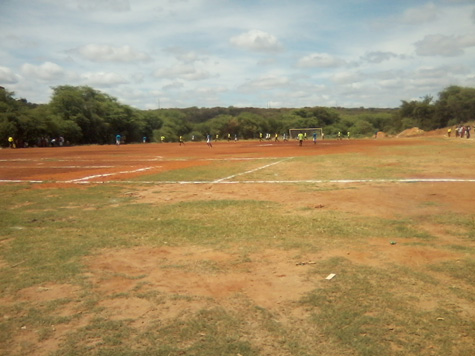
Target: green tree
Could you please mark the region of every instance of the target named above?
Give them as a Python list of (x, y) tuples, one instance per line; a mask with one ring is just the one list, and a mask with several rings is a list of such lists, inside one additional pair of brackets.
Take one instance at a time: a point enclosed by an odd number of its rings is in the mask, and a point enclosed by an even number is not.
[(439, 93), (439, 98), (435, 105), (435, 113), (436, 121), (439, 127), (443, 127), (467, 122), (473, 119), (475, 111), (475, 88), (465, 88), (457, 86), (451, 86)]
[(242, 113), (238, 115), (237, 120), (239, 124), (239, 130), (238, 134), (240, 138), (247, 139), (254, 138), (258, 136), (260, 126), (259, 123), (263, 121), (263, 118), (259, 115), (251, 113), (246, 112), (242, 112)]
[[(433, 104), (431, 104), (433, 98), (430, 96), (426, 96), (420, 101), (413, 100), (409, 102), (403, 100), (399, 112), (401, 129), (405, 129), (408, 122), (412, 122), (418, 127), (423, 130), (433, 130), (439, 127), (435, 119), (434, 121), (435, 108)], [(401, 124), (406, 123), (406, 126)]]

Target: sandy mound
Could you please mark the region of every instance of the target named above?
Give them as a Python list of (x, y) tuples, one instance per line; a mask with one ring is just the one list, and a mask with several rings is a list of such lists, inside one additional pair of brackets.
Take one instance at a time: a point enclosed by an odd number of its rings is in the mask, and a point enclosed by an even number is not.
[(407, 129), (398, 134), (396, 137), (400, 138), (403, 137), (412, 137), (423, 136), (425, 132), (425, 131), (420, 129), (416, 127), (409, 129)]

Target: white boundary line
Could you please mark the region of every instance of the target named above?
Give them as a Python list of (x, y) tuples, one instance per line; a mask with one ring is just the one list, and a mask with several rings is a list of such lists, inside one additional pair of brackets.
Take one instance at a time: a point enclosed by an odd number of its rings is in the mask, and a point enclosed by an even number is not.
[(88, 181), (92, 179), (106, 177), (121, 174), (127, 174), (132, 173), (145, 171), (154, 168), (152, 167), (145, 167), (147, 168), (142, 168), (130, 171), (124, 171), (112, 173), (101, 174), (88, 176), (86, 177), (65, 181), (65, 183), (76, 183), (81, 182)]
[[(114, 174), (104, 174), (66, 181), (44, 180), (0, 180), (0, 183), (35, 183), (78, 184), (119, 184), (172, 185), (190, 185), (213, 184), (329, 184), (368, 183), (475, 183), (475, 179), (432, 178), (428, 179), (415, 178), (401, 179), (356, 179), (350, 180), (346, 179), (334, 180), (278, 180), (274, 181), (268, 180), (230, 181), (223, 181), (222, 179), (215, 181), (132, 181), (128, 180), (120, 181), (89, 181), (94, 178), (109, 176)], [(137, 172), (135, 171), (119, 172), (115, 174)]]
[(251, 170), (245, 172), (239, 173), (213, 181), (212, 183), (219, 183), (242, 175), (252, 173), (269, 167), (283, 162), (294, 158), (292, 157), (288, 157), (290, 158), (283, 159), (279, 161), (268, 164)]
[[(243, 175), (252, 173), (272, 166), (294, 158), (295, 157), (289, 157), (273, 162), (257, 168), (218, 179), (210, 181), (132, 181), (128, 180), (92, 181), (93, 179), (113, 176), (114, 175), (127, 174), (146, 171), (161, 166), (151, 167), (147, 167), (134, 170), (109, 173), (88, 176), (81, 178), (63, 181), (57, 180), (26, 180), (16, 179), (10, 180), (4, 179), (0, 179), (0, 183), (26, 183), (39, 184), (43, 183), (66, 184), (121, 184), (170, 185), (175, 184), (179, 185), (222, 184), (329, 184), (368, 183), (456, 183), (460, 182), (465, 183), (475, 183), (475, 178), (464, 179), (462, 178), (417, 178), (395, 179), (353, 179), (315, 180), (261, 180), (231, 181), (230, 179)], [(77, 166), (77, 168), (108, 168), (114, 166), (91, 166), (83, 167)], [(227, 160), (251, 160), (254, 158), (231, 158)], [(64, 167), (53, 167), (55, 168), (76, 168), (76, 166), (66, 166)], [(255, 158), (258, 159), (276, 159), (277, 157), (272, 158)], [(222, 160), (220, 159), (203, 159), (206, 160)], [(21, 161), (27, 161), (26, 159)]]

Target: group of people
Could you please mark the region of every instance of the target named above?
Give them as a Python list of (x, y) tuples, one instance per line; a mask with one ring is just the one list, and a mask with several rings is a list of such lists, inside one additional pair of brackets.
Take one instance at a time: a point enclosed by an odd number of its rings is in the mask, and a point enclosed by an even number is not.
[[(68, 145), (70, 143), (65, 141), (64, 137), (60, 136), (57, 138), (41, 137), (35, 142), (35, 146), (38, 147), (61, 147), (65, 145)], [(16, 140), (13, 136), (9, 136), (8, 139), (8, 146), (13, 149), (18, 148), (25, 148), (29, 147), (29, 143), (21, 140)]]
[[(469, 139), (471, 136), (471, 126), (469, 125), (459, 125), (455, 128), (454, 129), (455, 133), (455, 137), (465, 138)], [(452, 129), (453, 128), (449, 128), (448, 131), (448, 137), (451, 137)]]

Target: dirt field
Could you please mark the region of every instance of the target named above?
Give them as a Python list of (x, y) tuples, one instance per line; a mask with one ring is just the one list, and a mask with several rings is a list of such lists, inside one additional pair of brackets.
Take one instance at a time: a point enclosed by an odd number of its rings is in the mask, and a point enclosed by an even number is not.
[[(223, 160), (245, 158), (256, 158), (293, 157), (357, 152), (370, 155), (375, 147), (387, 146), (392, 147), (403, 145), (418, 145), (417, 139), (379, 139), (377, 140), (329, 140), (321, 141), (316, 145), (309, 141), (300, 148), (295, 142), (284, 142), (276, 143), (272, 141), (264, 142), (251, 141), (229, 142), (222, 141), (214, 142), (212, 148), (207, 147), (205, 143), (188, 143), (184, 146), (180, 146), (176, 143), (122, 145), (118, 147), (113, 145), (105, 146), (87, 146), (19, 149), (15, 150), (7, 149), (0, 150), (0, 180), (5, 181), (11, 180), (26, 181), (57, 182), (64, 183), (68, 181), (83, 182), (123, 181), (127, 179), (145, 174), (150, 174), (194, 166), (204, 166), (215, 160)], [(462, 171), (465, 167), (459, 167)]]
[[(341, 256), (355, 263), (370, 266), (380, 266), (390, 263), (416, 269), (431, 263), (457, 260), (467, 257), (466, 252), (437, 248), (442, 245), (455, 244), (454, 237), (448, 237), (441, 225), (434, 223), (421, 227), (438, 238), (432, 248), (408, 243), (391, 246), (385, 237), (370, 237), (364, 245), (334, 246), (316, 253), (298, 254), (294, 251), (268, 249), (250, 254), (248, 261), (242, 261), (238, 251), (224, 252), (204, 247), (178, 246), (154, 248), (140, 247), (124, 250), (107, 250), (88, 257), (85, 262), (89, 267), (89, 278), (99, 294), (105, 296), (99, 306), (104, 308), (102, 314), (113, 320), (133, 319), (138, 330), (156, 319), (167, 320), (214, 305), (239, 312), (245, 300), (236, 297), (237, 293), (277, 315), (282, 323), (294, 323), (307, 317), (305, 310), (293, 304), (307, 292), (327, 282), (324, 274), (319, 282), (308, 277), (308, 265), (297, 262), (318, 261), (334, 256)], [(189, 167), (208, 166), (217, 160), (266, 159), (347, 153), (352, 152), (375, 156), (375, 147), (395, 148), (406, 145), (431, 145), (430, 141), (413, 138), (409, 139), (396, 139), (324, 141), (315, 145), (311, 142), (305, 142), (303, 147), (298, 147), (295, 142), (283, 143), (249, 141), (243, 142), (215, 142), (211, 149), (205, 143), (169, 144), (143, 144), (131, 145), (17, 149), (0, 149), (0, 185), (15, 182), (34, 182), (33, 186), (39, 189), (60, 186), (74, 188), (79, 184), (107, 183), (112, 184), (131, 184), (134, 178)], [(421, 215), (421, 206), (430, 201), (424, 208), (429, 213), (446, 211), (475, 214), (473, 199), (475, 192), (475, 170), (473, 164), (462, 165), (440, 174), (437, 161), (434, 166), (416, 177), (409, 174), (406, 178), (435, 179), (414, 184), (386, 181), (332, 182), (346, 187), (358, 185), (358, 189), (339, 189), (309, 193), (291, 185), (284, 187), (268, 182), (245, 181), (247, 172), (210, 181), (194, 182), (174, 182), (134, 184), (133, 194), (139, 201), (152, 203), (215, 199), (248, 200), (257, 197), (262, 200), (277, 202), (291, 209), (320, 209), (347, 212), (358, 212), (367, 216), (410, 219), (413, 214)], [(18, 293), (17, 300), (37, 302), (62, 298), (78, 298), (79, 290), (74, 285), (50, 284), (40, 287), (31, 287)], [(37, 343), (34, 355), (45, 355), (58, 349), (69, 330), (87, 325), (89, 315), (70, 323), (56, 326), (53, 337)], [(139, 285), (144, 292), (154, 290), (188, 296), (194, 300), (168, 300), (158, 306), (143, 298), (105, 298), (136, 289)], [(280, 354), (276, 346), (266, 345), (265, 336), (256, 330), (264, 354)], [(222, 273), (203, 273), (196, 267), (205, 261), (217, 265)], [(460, 301), (461, 313), (469, 318), (475, 318), (475, 306)], [(33, 331), (25, 330), (13, 341), (18, 345), (35, 337)], [(64, 315), (78, 313), (73, 302), (61, 311)], [(159, 267), (169, 265), (186, 265), (195, 267), (186, 270)], [(420, 307), (430, 309), (435, 301), (422, 299)], [(458, 183), (441, 179), (462, 179)], [(296, 172), (294, 179), (305, 179)], [(19, 346), (10, 350), (16, 352), (22, 351)], [(138, 280), (130, 277), (147, 276)], [(456, 283), (447, 278), (446, 283)]]

